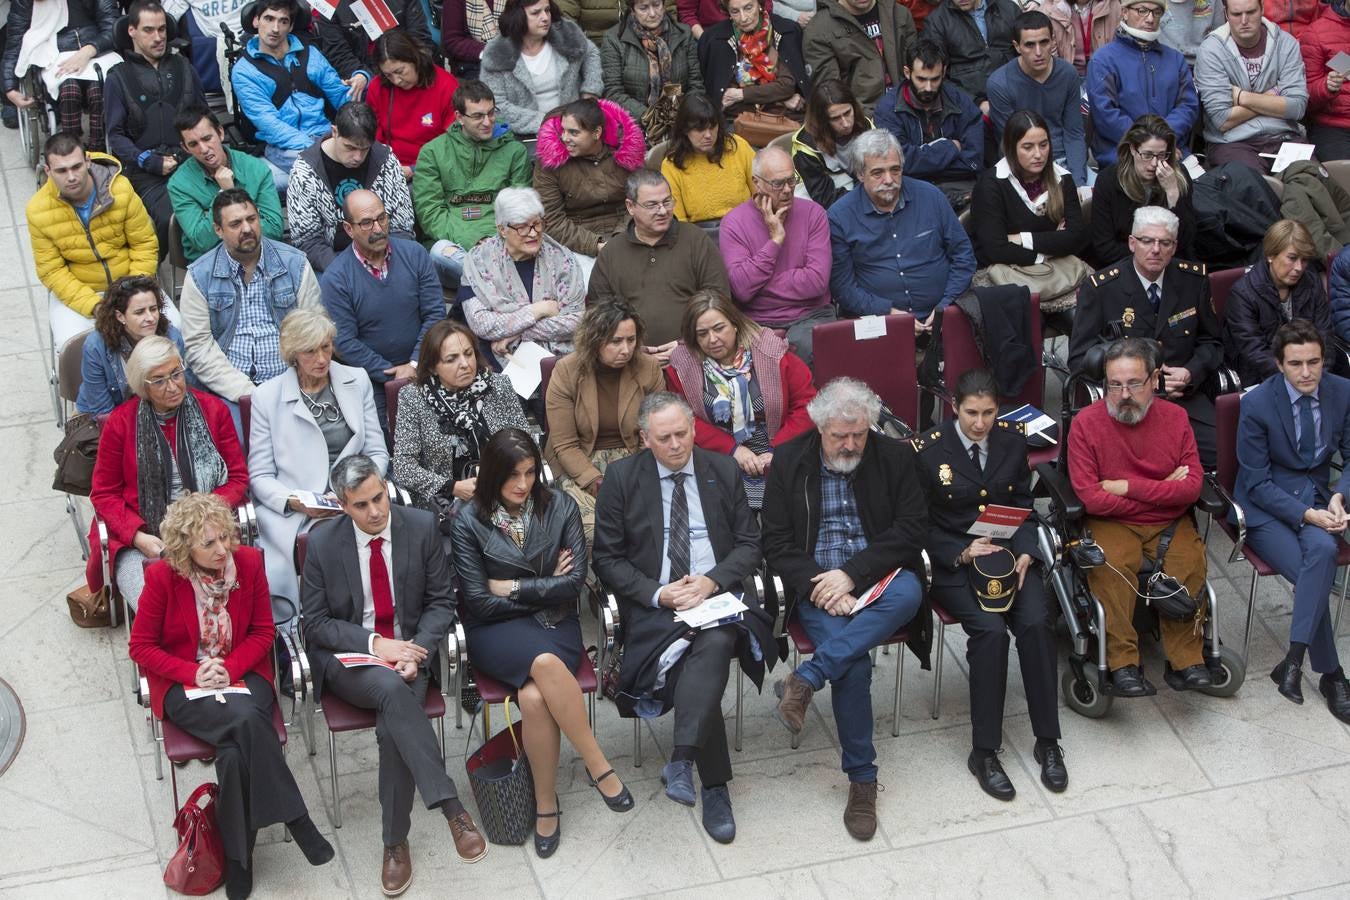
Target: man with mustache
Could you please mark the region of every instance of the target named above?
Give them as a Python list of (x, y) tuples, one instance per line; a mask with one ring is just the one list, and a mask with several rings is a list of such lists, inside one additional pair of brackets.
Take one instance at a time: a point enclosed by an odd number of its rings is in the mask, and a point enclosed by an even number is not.
[[(1105, 609), (1107, 662), (1111, 672), (1111, 694), (1120, 697), (1144, 697), (1157, 693), (1141, 669), (1133, 615), (1136, 607), (1138, 574), (1144, 558), (1155, 559), (1164, 534), (1172, 535), (1164, 555), (1166, 573), (1178, 580), (1192, 597), (1202, 598), (1207, 569), (1204, 545), (1188, 512), (1199, 496), (1203, 477), (1195, 440), (1184, 408), (1153, 394), (1163, 367), (1159, 364), (1154, 342), (1132, 336), (1110, 344), (1105, 353), (1105, 396), (1076, 415), (1069, 433), (1068, 460), (1070, 480), (1087, 513), (1086, 525), (1106, 556), (1107, 564), (1087, 570), (1089, 588)], [(1164, 681), (1175, 691), (1195, 690), (1212, 684), (1202, 653), (1203, 636), (1193, 621), (1158, 617), (1165, 657)]]

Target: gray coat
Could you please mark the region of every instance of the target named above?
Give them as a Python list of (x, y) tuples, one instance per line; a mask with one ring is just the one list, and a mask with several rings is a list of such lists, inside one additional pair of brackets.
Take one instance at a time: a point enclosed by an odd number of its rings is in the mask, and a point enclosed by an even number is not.
[[(1309, 97), (1299, 42), (1268, 19), (1262, 19), (1262, 25), (1267, 29), (1267, 53), (1264, 65), (1255, 85), (1250, 88), (1244, 65), (1230, 36), (1230, 28), (1226, 23), (1205, 36), (1197, 52), (1194, 67), (1194, 80), (1204, 113), (1204, 137), (1207, 143), (1226, 143), (1267, 137), (1291, 140), (1301, 139), (1303, 131), (1299, 121), (1305, 113)], [(1219, 130), (1233, 112), (1232, 89), (1234, 85), (1260, 94), (1276, 87), (1286, 100), (1286, 117), (1256, 116), (1224, 133)]]
[[(535, 136), (548, 110), (537, 107), (537, 93), (518, 44), (505, 37), (498, 37), (488, 43), (482, 52), (480, 78), (493, 92), (499, 111), (499, 120), (510, 126), (515, 135)], [(562, 103), (571, 102), (584, 93), (598, 97), (602, 95), (603, 85), (599, 50), (586, 37), (581, 28), (573, 22), (563, 19), (553, 23), (547, 38), (549, 45), (558, 56), (562, 69), (559, 75), (559, 96)]]

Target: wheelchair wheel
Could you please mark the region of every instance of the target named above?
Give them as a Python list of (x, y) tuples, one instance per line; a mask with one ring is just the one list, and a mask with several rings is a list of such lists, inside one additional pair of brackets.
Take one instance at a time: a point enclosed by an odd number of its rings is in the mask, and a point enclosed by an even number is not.
[(1108, 712), (1112, 703), (1112, 697), (1101, 692), (1090, 676), (1079, 681), (1075, 676), (1072, 668), (1066, 668), (1061, 679), (1061, 693), (1070, 709), (1087, 718), (1100, 718)]
[(1210, 687), (1202, 688), (1202, 692), (1211, 696), (1224, 697), (1232, 696), (1239, 690), (1245, 679), (1245, 663), (1240, 652), (1231, 647), (1221, 645), (1218, 663), (1207, 661), (1213, 683)]

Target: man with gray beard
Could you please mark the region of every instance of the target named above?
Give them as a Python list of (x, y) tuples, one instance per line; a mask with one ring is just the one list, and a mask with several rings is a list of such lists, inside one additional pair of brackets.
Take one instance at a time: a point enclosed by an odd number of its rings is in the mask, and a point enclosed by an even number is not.
[[(1144, 558), (1155, 559), (1162, 539), (1171, 540), (1165, 551), (1165, 571), (1183, 584), (1192, 597), (1201, 598), (1207, 570), (1204, 545), (1188, 512), (1199, 496), (1203, 476), (1194, 435), (1183, 407), (1155, 395), (1161, 367), (1157, 345), (1143, 338), (1125, 338), (1110, 344), (1105, 353), (1105, 396), (1075, 416), (1067, 443), (1071, 484), (1087, 511), (1087, 526), (1107, 557), (1107, 565), (1087, 570), (1089, 588), (1106, 609), (1107, 657), (1115, 697), (1143, 697), (1157, 693), (1140, 668), (1137, 636), (1133, 624), (1138, 574)], [(1194, 690), (1212, 683), (1202, 656), (1203, 637), (1192, 621), (1159, 617), (1159, 627), (1166, 657), (1164, 680), (1174, 691)]]

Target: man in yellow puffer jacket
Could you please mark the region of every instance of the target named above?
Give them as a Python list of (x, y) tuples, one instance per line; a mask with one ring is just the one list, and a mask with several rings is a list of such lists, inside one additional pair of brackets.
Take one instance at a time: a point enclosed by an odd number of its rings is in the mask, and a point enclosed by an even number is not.
[[(77, 137), (63, 133), (51, 137), (43, 148), (47, 181), (27, 203), (26, 215), (38, 278), (63, 305), (80, 317), (90, 317), (101, 296), (115, 279), (130, 274), (156, 276), (159, 254), (157, 238), (149, 215), (115, 157), (101, 153), (86, 153)], [(52, 327), (57, 347), (91, 323), (83, 324), (75, 317), (53, 307)]]

